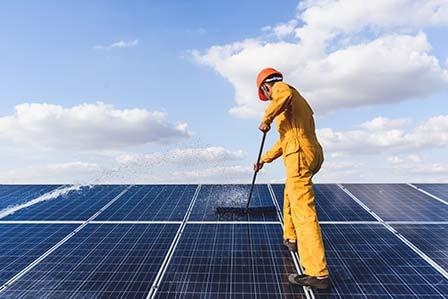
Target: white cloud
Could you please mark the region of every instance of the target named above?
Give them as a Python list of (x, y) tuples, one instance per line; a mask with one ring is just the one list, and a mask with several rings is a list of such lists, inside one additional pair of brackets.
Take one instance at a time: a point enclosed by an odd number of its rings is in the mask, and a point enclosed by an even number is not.
[[(296, 41), (272, 41), (267, 38), (249, 39), (221, 46), (213, 46), (202, 52), (193, 50), (193, 55), (198, 62), (210, 66), (234, 86), (236, 106), (229, 111), (240, 117), (260, 116), (265, 106), (256, 97), (255, 78), (258, 71), (267, 66), (275, 67), (284, 73), (286, 81), (299, 89), (311, 103), (317, 112), (323, 113), (344, 107), (353, 107), (385, 103), (392, 103), (417, 98), (425, 98), (437, 92), (448, 89), (448, 70), (442, 67), (436, 57), (430, 55), (431, 47), (426, 36), (421, 30), (429, 26), (440, 26), (448, 24), (448, 5), (446, 1), (382, 1), (369, 2), (344, 0), (346, 1), (309, 1), (301, 5), (298, 17), (303, 23), (299, 26), (297, 20), (275, 26), (267, 26), (262, 30), (274, 32), (278, 38), (290, 35), (291, 31), (295, 29)], [(358, 34), (364, 30), (373, 31), (373, 34)]]
[[(366, 130), (351, 130), (338, 132), (328, 128), (318, 130), (318, 136), (325, 150), (331, 153), (353, 154), (373, 154), (397, 152), (413, 152), (427, 149), (444, 147), (448, 147), (448, 115), (441, 115), (432, 117), (410, 129), (397, 128), (403, 126), (408, 122), (401, 119), (389, 119), (380, 117), (370, 121), (366, 122), (362, 125)], [(390, 128), (387, 128), (387, 124), (391, 124)]]
[(298, 21), (294, 19), (286, 23), (280, 24), (279, 24), (273, 27), (271, 26), (267, 26), (262, 28), (262, 31), (273, 32), (277, 37), (282, 38), (286, 36), (294, 33), (298, 22)]
[(415, 154), (405, 156), (401, 155), (389, 157), (388, 161), (390, 162), (392, 170), (397, 176), (408, 182), (448, 182), (448, 163), (438, 162), (432, 162), (427, 159)]
[(157, 152), (138, 155), (132, 154), (127, 154), (121, 155), (116, 158), (117, 162), (124, 164), (141, 164), (139, 165), (148, 164), (156, 165), (171, 164), (184, 165), (198, 164), (215, 163), (239, 160), (243, 159), (246, 156), (244, 151), (240, 150), (233, 151), (220, 147), (208, 147), (206, 148), (194, 148), (176, 149), (166, 152)]
[(0, 175), (0, 182), (4, 184), (13, 183), (21, 183), (25, 184), (29, 183), (38, 184), (68, 184), (77, 183), (81, 181), (88, 181), (88, 179), (98, 174), (101, 170), (100, 166), (94, 163), (76, 162), (70, 162), (66, 163), (62, 163), (39, 165), (2, 171)]
[(375, 130), (384, 130), (399, 129), (404, 128), (408, 125), (410, 124), (411, 120), (408, 118), (392, 119), (384, 117), (377, 117), (360, 125), (360, 127), (370, 130), (374, 131)]
[(302, 27), (296, 29), (297, 36), (303, 40), (311, 39), (328, 39), (342, 33), (347, 34), (360, 32), (367, 27), (379, 30), (391, 29), (396, 30), (397, 28), (410, 30), (430, 26), (438, 26), (448, 24), (448, 2), (445, 0), (432, 0), (428, 1), (412, 0), (385, 0), (369, 1), (345, 0), (341, 1), (331, 0), (324, 0), (302, 1), (299, 5), (300, 13), (298, 17), (306, 24)]
[(107, 45), (98, 45), (93, 48), (101, 50), (105, 49), (106, 50), (114, 48), (121, 48), (136, 47), (139, 43), (140, 42), (136, 39), (137, 40), (127, 41), (121, 41), (115, 42), (111, 44)]
[(12, 140), (19, 143), (35, 145), (44, 148), (68, 150), (83, 150), (121, 148), (128, 146), (140, 145), (153, 142), (166, 142), (186, 137), (190, 135), (186, 124), (171, 124), (167, 122), (165, 113), (154, 111), (148, 111), (144, 109), (118, 109), (100, 102), (93, 104), (83, 104), (67, 108), (57, 105), (42, 103), (23, 104), (16, 106), (14, 115), (0, 117), (0, 139)]

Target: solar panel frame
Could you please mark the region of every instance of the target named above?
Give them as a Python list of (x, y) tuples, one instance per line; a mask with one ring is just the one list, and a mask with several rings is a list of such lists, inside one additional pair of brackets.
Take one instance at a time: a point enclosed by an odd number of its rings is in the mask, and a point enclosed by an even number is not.
[(331, 296), (331, 298), (348, 298), (361, 297), (365, 298), (384, 297), (400, 297), (409, 296), (419, 298), (443, 298), (448, 290), (448, 280), (405, 244), (391, 232), (381, 225), (359, 224), (353, 225), (321, 224), (326, 251), (328, 265), (333, 284), (332, 291), (317, 290), (318, 296)]
[[(319, 221), (376, 221), (374, 217), (365, 210), (351, 198), (336, 184), (314, 184), (313, 187), (315, 195), (315, 205)], [(280, 207), (283, 208), (284, 202), (284, 184), (271, 184), (272, 189), (278, 202)], [(283, 215), (283, 210), (280, 210), (281, 214)]]
[(20, 272), (36, 259), (61, 240), (78, 226), (71, 224), (10, 224), (0, 223), (0, 287), (15, 275)]
[(302, 287), (289, 284), (286, 273), (296, 273), (295, 266), (289, 253), (282, 243), (282, 230), (280, 224), (252, 224), (248, 223), (226, 224), (217, 222), (204, 224), (187, 224), (169, 265), (154, 298), (189, 298), (194, 297), (225, 298), (233, 297), (290, 298), (305, 298)]
[(405, 184), (341, 184), (347, 189), (356, 197), (371, 209), (385, 221), (446, 221), (448, 213), (448, 206), (413, 188)]
[(392, 224), (392, 227), (421, 250), (445, 270), (448, 271), (448, 224)]
[(1, 296), (18, 298), (19, 297), (89, 297), (106, 296), (115, 298), (124, 296), (138, 298), (142, 298), (147, 294), (172, 241), (180, 224), (88, 224), (75, 235), (4, 291)]
[(415, 186), (426, 191), (438, 197), (444, 201), (448, 203), (448, 184), (412, 184)]
[(191, 202), (198, 185), (135, 185), (116, 202), (109, 207), (100, 215), (95, 219), (99, 221), (182, 221)]

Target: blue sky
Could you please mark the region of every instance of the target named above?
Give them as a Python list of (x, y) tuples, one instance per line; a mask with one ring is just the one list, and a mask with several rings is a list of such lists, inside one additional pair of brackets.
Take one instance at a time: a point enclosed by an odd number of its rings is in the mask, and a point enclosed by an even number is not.
[[(261, 135), (257, 128), (264, 105), (255, 98), (255, 71), (265, 66), (274, 66), (285, 72), (285, 80), (303, 92), (315, 109), (318, 132), (326, 151), (326, 165), (315, 181), (448, 181), (448, 162), (446, 157), (448, 109), (446, 101), (448, 84), (447, 23), (440, 15), (447, 10), (446, 1), (434, 2), (433, 6), (418, 5), (418, 1), (392, 1), (375, 9), (378, 17), (363, 18), (364, 10), (345, 0), (339, 7), (330, 1), (284, 1), (279, 5), (272, 1), (80, 1), (18, 1), (0, 4), (1, 64), (0, 81), (0, 147), (2, 154), (2, 182), (88, 182), (92, 180), (114, 182), (250, 182), (250, 166), (256, 156)], [(279, 160), (262, 171), (261, 181), (280, 182), (284, 179), (283, 163)], [(268, 145), (272, 145), (278, 136), (274, 129), (269, 136)], [(19, 116), (14, 107), (32, 102), (36, 106), (24, 106)], [(403, 9), (408, 9), (416, 16), (402, 17)], [(139, 109), (137, 114), (120, 113), (130, 109)], [(345, 23), (340, 20), (341, 10), (347, 15)], [(153, 115), (153, 111), (164, 112), (163, 117)]]

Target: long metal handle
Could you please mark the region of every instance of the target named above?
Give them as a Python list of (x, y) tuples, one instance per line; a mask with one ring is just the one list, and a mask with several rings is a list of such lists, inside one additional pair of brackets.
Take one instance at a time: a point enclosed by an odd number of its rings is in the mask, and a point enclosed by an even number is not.
[[(257, 169), (254, 173), (252, 181), (251, 189), (250, 190), (249, 197), (247, 203), (246, 209), (250, 208), (249, 207), (252, 196), (253, 191), (256, 178), (258, 171)], [(257, 165), (260, 161), (263, 150), (264, 145), (267, 132), (264, 132), (263, 135), (261, 144), (258, 156), (257, 163)]]

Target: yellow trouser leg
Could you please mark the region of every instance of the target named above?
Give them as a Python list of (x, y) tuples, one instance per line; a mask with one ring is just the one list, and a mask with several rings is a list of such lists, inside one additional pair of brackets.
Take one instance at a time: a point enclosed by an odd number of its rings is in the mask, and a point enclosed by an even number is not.
[(299, 153), (292, 153), (285, 157), (285, 165), (287, 169), (287, 179), (285, 191), (288, 195), (293, 225), (297, 236), (297, 240), (298, 250), (302, 266), (305, 268), (305, 274), (312, 276), (323, 276), (328, 275), (328, 272), (321, 232), (317, 217), (314, 200), (314, 193), (312, 187), (312, 180), (313, 174), (302, 161), (299, 173)]
[(286, 241), (287, 239), (291, 240), (295, 240), (297, 239), (296, 234), (293, 223), (292, 218), (291, 208), (287, 190), (287, 186), (285, 186), (284, 195), (283, 211), (284, 219), (284, 233), (283, 237)]

